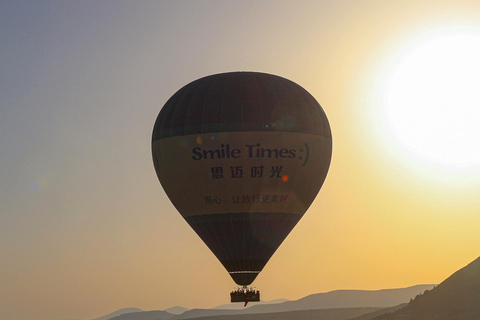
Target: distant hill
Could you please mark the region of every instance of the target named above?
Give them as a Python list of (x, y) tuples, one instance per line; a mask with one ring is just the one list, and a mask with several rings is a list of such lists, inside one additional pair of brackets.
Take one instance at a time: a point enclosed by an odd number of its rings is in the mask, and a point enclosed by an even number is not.
[(108, 320), (117, 316), (128, 313), (137, 312), (142, 312), (144, 311), (138, 308), (124, 308), (122, 309), (121, 309), (106, 315), (93, 319), (94, 320)]
[(360, 308), (367, 307), (377, 307), (381, 308), (392, 307), (403, 303), (407, 303), (410, 299), (423, 292), (434, 287), (434, 284), (428, 285), (419, 285), (406, 288), (378, 290), (373, 291), (365, 290), (340, 290), (324, 293), (314, 294), (298, 300), (274, 304), (254, 305), (248, 309), (238, 310), (204, 309), (193, 309), (172, 318), (172, 320), (180, 320), (224, 315), (276, 313), (305, 310), (328, 309)]
[(393, 313), (385, 315), (375, 318), (375, 320), (450, 320), (476, 320), (480, 319), (480, 257), (468, 265), (456, 272), (432, 290), (428, 290), (418, 296), (414, 299), (405, 307)]
[(176, 306), (163, 310), (165, 311), (172, 314), (176, 315), (181, 314), (189, 310), (190, 309), (178, 306)]
[(250, 303), (251, 308), (233, 309), (222, 309), (218, 307), (210, 309), (194, 309), (190, 310), (180, 307), (175, 307), (162, 311), (141, 311), (135, 308), (123, 309), (102, 317), (92, 320), (180, 320), (189, 319), (216, 320), (237, 319), (241, 320), (258, 319), (308, 319), (349, 320), (355, 318), (355, 320), (371, 320), (376, 317), (387, 312), (393, 312), (405, 305), (411, 299), (425, 291), (434, 287), (434, 285), (418, 285), (406, 288), (377, 290), (338, 290), (326, 293), (313, 294), (295, 301), (272, 301), (259, 304)]
[(400, 304), (409, 302), (410, 299), (423, 292), (434, 287), (433, 283), (424, 285), (418, 285), (405, 288), (376, 290), (339, 290), (323, 293), (313, 294), (298, 300), (284, 303), (282, 305), (299, 310), (331, 308), (345, 308), (368, 307), (392, 307)]
[(199, 320), (270, 320), (315, 320), (349, 320), (363, 314), (374, 312), (383, 308), (344, 308), (342, 309), (330, 309), (308, 310), (303, 310), (286, 312), (276, 313), (248, 314), (226, 315), (215, 316), (196, 318)]
[(112, 318), (109, 320), (166, 320), (171, 319), (175, 315), (165, 311), (155, 310), (153, 311), (134, 312), (123, 314)]

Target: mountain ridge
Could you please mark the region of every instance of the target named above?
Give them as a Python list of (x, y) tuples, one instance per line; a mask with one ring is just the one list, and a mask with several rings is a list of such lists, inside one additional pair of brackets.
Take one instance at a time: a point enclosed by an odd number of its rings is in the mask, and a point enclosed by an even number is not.
[[(210, 309), (193, 309), (173, 318), (175, 320), (180, 320), (211, 316), (212, 315), (258, 314), (263, 313), (274, 313), (296, 311), (306, 310), (329, 309), (359, 308), (366, 307), (383, 307), (381, 308), (392, 307), (407, 302), (416, 295), (434, 286), (432, 283), (425, 285), (418, 285), (405, 288), (373, 290), (337, 290), (325, 293), (319, 293), (310, 295), (295, 301), (288, 301), (276, 304), (255, 305), (245, 310), (222, 310), (225, 312), (218, 312), (210, 313)], [(381, 299), (382, 295), (386, 295), (389, 297)]]
[[(199, 318), (219, 317), (241, 315), (245, 316), (252, 315), (280, 313), (298, 311), (318, 310), (322, 309), (335, 310), (335, 314), (347, 314), (354, 309), (360, 310), (362, 308), (375, 308), (379, 309), (391, 307), (407, 302), (416, 295), (435, 286), (432, 284), (423, 284), (404, 288), (373, 290), (336, 290), (324, 293), (312, 294), (298, 300), (292, 301), (288, 300), (278, 303), (279, 300), (274, 300), (270, 303), (254, 305), (249, 308), (239, 310), (233, 309), (220, 309), (217, 307), (209, 309), (194, 309), (188, 310), (180, 314), (173, 314), (168, 312), (169, 309), (164, 310), (140, 311), (129, 312), (109, 318), (106, 316), (92, 320), (179, 320)], [(322, 313), (320, 312), (304, 313), (309, 314)], [(354, 313), (357, 317), (361, 314)], [(183, 307), (173, 307), (177, 309)], [(339, 311), (341, 309), (345, 311)]]
[(135, 312), (143, 312), (144, 310), (137, 308), (129, 307), (131, 308), (123, 308), (115, 311), (106, 315), (93, 319), (91, 320), (108, 320), (118, 316), (124, 314)]
[(380, 311), (384, 308), (363, 307), (365, 308), (343, 308), (323, 309), (301, 310), (297, 310), (284, 312), (264, 313), (240, 314), (218, 315), (197, 317), (192, 319), (203, 320), (286, 320), (297, 319), (304, 320), (302, 319), (331, 320), (352, 320), (362, 315)]
[(418, 320), (416, 319), (427, 320), (433, 319), (440, 320), (448, 320), (452, 319), (467, 320), (476, 320), (480, 319), (480, 257), (454, 273), (437, 286), (431, 290), (427, 290), (410, 301), (407, 306), (393, 313), (377, 317), (375, 320)]
[(134, 312), (122, 314), (109, 319), (107, 320), (166, 320), (174, 318), (175, 315), (170, 313), (166, 311), (158, 310), (151, 310), (153, 311), (148, 311)]

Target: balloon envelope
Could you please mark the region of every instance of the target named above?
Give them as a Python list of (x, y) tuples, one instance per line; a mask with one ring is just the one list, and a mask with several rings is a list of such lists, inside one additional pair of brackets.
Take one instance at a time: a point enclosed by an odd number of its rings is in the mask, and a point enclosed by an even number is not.
[(208, 76), (197, 80), (183, 87), (168, 100), (158, 116), (153, 131), (152, 146), (154, 165), (159, 179), (166, 193), (176, 208), (229, 272), (235, 282), (240, 285), (250, 285), (314, 200), (324, 181), (330, 164), (332, 148), (332, 136), (326, 115), (316, 100), (304, 89), (292, 81), (274, 75), (254, 72), (233, 72)]

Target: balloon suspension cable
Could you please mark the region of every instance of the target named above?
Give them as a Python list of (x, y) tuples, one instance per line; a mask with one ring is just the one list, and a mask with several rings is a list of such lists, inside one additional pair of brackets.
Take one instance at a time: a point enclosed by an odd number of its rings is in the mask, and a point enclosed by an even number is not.
[(230, 293), (231, 298), (231, 302), (244, 302), (244, 306), (245, 308), (248, 303), (249, 302), (259, 302), (260, 300), (260, 292), (253, 287), (249, 287), (245, 285), (243, 286), (238, 286), (235, 290)]

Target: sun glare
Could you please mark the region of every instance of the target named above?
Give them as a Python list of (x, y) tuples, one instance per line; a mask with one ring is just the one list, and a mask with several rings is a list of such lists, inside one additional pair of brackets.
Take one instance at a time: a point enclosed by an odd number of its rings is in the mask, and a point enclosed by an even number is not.
[(432, 35), (417, 41), (395, 59), (386, 74), (381, 101), (383, 114), (394, 139), (411, 154), (428, 161), (460, 167), (479, 166), (480, 162), (480, 32), (457, 31)]

